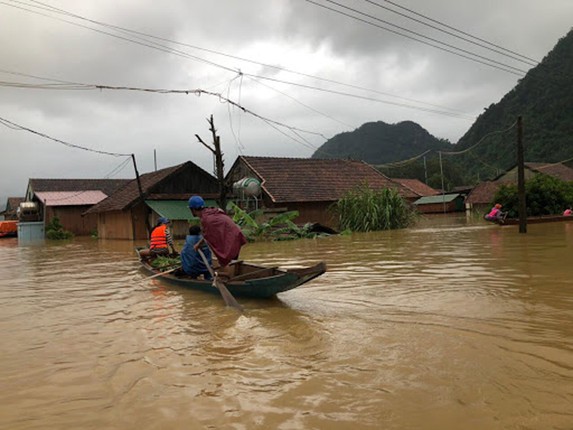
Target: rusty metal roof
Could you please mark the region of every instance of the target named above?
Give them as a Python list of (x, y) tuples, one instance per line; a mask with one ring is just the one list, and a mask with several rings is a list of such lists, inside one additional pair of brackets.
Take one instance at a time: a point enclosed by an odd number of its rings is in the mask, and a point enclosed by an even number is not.
[(34, 192), (58, 192), (71, 191), (76, 192), (88, 190), (99, 190), (108, 195), (110, 195), (123, 186), (131, 181), (130, 179), (38, 179), (33, 178), (29, 180), (29, 185)]
[(35, 196), (46, 206), (75, 206), (94, 205), (107, 198), (106, 194), (99, 190), (87, 190), (85, 191), (66, 191), (44, 192), (35, 192)]

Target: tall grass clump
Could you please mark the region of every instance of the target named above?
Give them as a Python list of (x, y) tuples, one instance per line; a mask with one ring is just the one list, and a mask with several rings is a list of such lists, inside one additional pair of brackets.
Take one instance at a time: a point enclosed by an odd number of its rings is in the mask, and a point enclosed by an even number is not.
[(392, 189), (383, 189), (375, 190), (363, 185), (347, 193), (334, 205), (334, 209), (338, 215), (340, 229), (361, 232), (405, 228), (412, 224), (415, 219), (415, 212), (396, 190)]

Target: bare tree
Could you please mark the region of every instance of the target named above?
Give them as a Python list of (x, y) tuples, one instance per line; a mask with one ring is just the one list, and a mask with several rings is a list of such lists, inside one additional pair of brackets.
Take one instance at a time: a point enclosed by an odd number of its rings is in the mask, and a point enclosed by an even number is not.
[(199, 135), (195, 134), (195, 135), (199, 142), (205, 146), (208, 150), (212, 152), (215, 158), (215, 171), (219, 186), (219, 194), (218, 205), (224, 210), (226, 210), (227, 202), (227, 193), (228, 187), (224, 178), (224, 166), (223, 155), (220, 144), (220, 136), (217, 135), (212, 114), (208, 120), (207, 120), (210, 126), (209, 130), (211, 131), (213, 142), (212, 147), (204, 142)]

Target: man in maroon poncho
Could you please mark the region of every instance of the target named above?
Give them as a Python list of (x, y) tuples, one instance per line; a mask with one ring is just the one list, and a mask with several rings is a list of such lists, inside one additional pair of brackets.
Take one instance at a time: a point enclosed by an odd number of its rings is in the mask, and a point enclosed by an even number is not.
[(224, 272), (227, 265), (233, 260), (238, 259), (239, 253), (241, 248), (247, 241), (241, 230), (223, 210), (218, 208), (205, 208), (204, 200), (199, 196), (192, 196), (189, 200), (189, 207), (193, 215), (200, 219), (203, 236), (203, 239), (194, 246), (197, 251), (205, 240), (208, 245), (216, 256), (220, 266), (219, 271)]

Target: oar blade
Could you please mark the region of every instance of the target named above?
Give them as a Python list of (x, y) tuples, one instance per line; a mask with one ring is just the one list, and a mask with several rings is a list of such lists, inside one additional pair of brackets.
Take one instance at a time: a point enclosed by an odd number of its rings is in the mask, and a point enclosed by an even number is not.
[(223, 282), (215, 278), (213, 285), (220, 291), (221, 295), (227, 306), (236, 308), (243, 313), (243, 308), (237, 301), (229, 291)]

